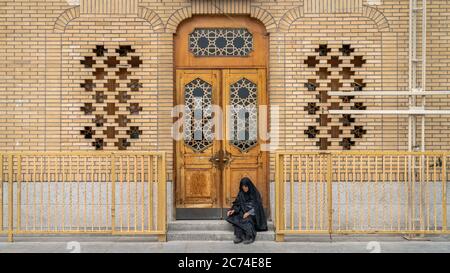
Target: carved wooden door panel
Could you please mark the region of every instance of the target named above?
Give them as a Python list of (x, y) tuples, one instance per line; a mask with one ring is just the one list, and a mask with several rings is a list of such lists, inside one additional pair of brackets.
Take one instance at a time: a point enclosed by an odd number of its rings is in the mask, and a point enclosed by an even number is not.
[(225, 69), (221, 70), (177, 70), (177, 105), (184, 105), (183, 115), (182, 138), (176, 142), (176, 219), (205, 219), (222, 218), (236, 196), (239, 188), (239, 182), (241, 178), (248, 177), (253, 181), (261, 193), (266, 209), (268, 205), (267, 153), (261, 149), (264, 142), (259, 136), (258, 130), (260, 123), (267, 125), (267, 118), (258, 116), (258, 107), (267, 104), (265, 74), (266, 69), (242, 69), (236, 70)]
[[(177, 176), (176, 193), (176, 205), (177, 209), (181, 209), (180, 216), (183, 208), (221, 208), (220, 195), (220, 187), (221, 171), (212, 164), (211, 160), (216, 153), (221, 150), (221, 142), (214, 137), (214, 127), (211, 121), (214, 114), (212, 106), (220, 104), (220, 99), (218, 90), (219, 86), (219, 71), (215, 70), (183, 70), (177, 72), (177, 88), (176, 97), (178, 105), (185, 105), (183, 114), (184, 118), (182, 126), (182, 138), (176, 141), (177, 158), (176, 159)], [(220, 214), (215, 216), (220, 218)], [(215, 214), (219, 213), (218, 209)]]
[(223, 117), (227, 120), (225, 130), (227, 138), (224, 142), (224, 151), (226, 163), (223, 172), (224, 191), (223, 198), (224, 206), (229, 207), (237, 195), (241, 178), (248, 177), (253, 181), (263, 197), (264, 207), (268, 207), (267, 153), (264, 149), (264, 141), (259, 132), (259, 126), (267, 126), (267, 117), (259, 116), (259, 106), (267, 106), (266, 85), (266, 73), (264, 69), (249, 69), (247, 70), (223, 70), (222, 90), (223, 102), (228, 108)]

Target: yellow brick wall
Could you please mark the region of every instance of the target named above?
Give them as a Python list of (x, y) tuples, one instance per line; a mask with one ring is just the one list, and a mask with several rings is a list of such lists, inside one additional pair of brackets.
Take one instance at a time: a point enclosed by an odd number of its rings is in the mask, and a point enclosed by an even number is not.
[[(332, 143), (328, 150), (342, 150), (338, 140), (343, 137), (351, 137), (356, 143), (355, 148), (365, 149), (382, 146), (382, 139), (380, 135), (381, 126), (377, 117), (367, 116), (351, 116), (357, 120), (351, 125), (363, 125), (367, 133), (360, 139), (354, 139), (351, 133), (352, 126), (342, 126), (340, 121), (341, 115), (330, 115), (326, 117), (331, 119), (326, 126), (320, 126), (315, 122), (319, 116), (320, 110), (314, 115), (305, 115), (304, 105), (308, 102), (313, 102), (323, 106), (325, 115), (331, 102), (339, 103), (343, 109), (350, 109), (354, 102), (363, 102), (368, 109), (379, 108), (382, 103), (380, 98), (371, 97), (362, 99), (354, 98), (348, 103), (344, 103), (337, 97), (329, 98), (326, 103), (322, 103), (314, 96), (318, 93), (309, 91), (303, 84), (309, 79), (316, 79), (320, 84), (317, 90), (325, 91), (329, 89), (327, 85), (331, 79), (337, 80), (342, 86), (338, 91), (352, 91), (351, 83), (353, 79), (343, 79), (340, 73), (343, 67), (348, 67), (356, 74), (352, 77), (364, 80), (367, 86), (364, 90), (381, 90), (382, 64), (380, 58), (382, 51), (382, 35), (370, 19), (362, 17), (350, 17), (343, 15), (331, 15), (323, 18), (320, 14), (306, 16), (294, 22), (284, 37), (285, 53), (285, 106), (286, 114), (284, 123), (286, 131), (283, 135), (287, 149), (303, 149), (307, 150), (319, 148), (315, 145), (319, 137), (325, 138)], [(305, 138), (304, 131), (310, 125), (316, 125), (320, 132), (316, 139)], [(331, 51), (327, 56), (320, 56), (314, 51), (322, 44), (326, 44)], [(342, 56), (338, 50), (345, 44), (350, 45), (354, 52), (351, 56)], [(366, 62), (360, 69), (350, 63), (354, 56), (362, 56)], [(338, 126), (342, 132), (339, 139), (332, 138), (328, 131), (332, 126)], [(309, 68), (304, 62), (309, 56), (314, 56), (320, 63), (313, 68)], [(329, 75), (326, 80), (320, 80), (316, 74), (317, 68), (326, 68)], [(342, 64), (337, 67), (332, 67), (326, 62), (330, 59), (330, 55), (336, 56)], [(357, 33), (351, 29), (358, 29)]]
[[(61, 37), (62, 45), (61, 73), (65, 76), (61, 84), (61, 106), (60, 110), (61, 134), (61, 145), (63, 150), (92, 150), (92, 140), (88, 139), (80, 141), (80, 134), (73, 133), (82, 131), (85, 125), (95, 127), (92, 121), (96, 113), (102, 115), (106, 120), (103, 126), (95, 131), (93, 138), (103, 138), (106, 143), (104, 150), (117, 150), (116, 142), (120, 138), (127, 138), (127, 130), (131, 126), (137, 126), (142, 133), (139, 138), (129, 140), (130, 145), (126, 150), (134, 150), (157, 149), (158, 137), (157, 119), (158, 81), (158, 67), (155, 61), (158, 57), (158, 35), (146, 21), (140, 18), (108, 15), (98, 15), (94, 18), (84, 16), (68, 25), (65, 32)], [(95, 90), (101, 90), (107, 97), (101, 104), (91, 97), (96, 93), (87, 91), (79, 85), (87, 79), (92, 80), (97, 84)], [(135, 52), (127, 54), (128, 56), (119, 57), (115, 51), (122, 45), (130, 45)], [(108, 50), (103, 57), (96, 58), (96, 54), (92, 52), (96, 45), (102, 45)], [(91, 103), (97, 108), (92, 114), (86, 115), (80, 109), (85, 103)], [(95, 65), (86, 69), (80, 62), (87, 56), (97, 60)], [(137, 114), (131, 114), (127, 108), (131, 103), (138, 103), (142, 110)], [(127, 86), (132, 80), (138, 80), (142, 87), (137, 91), (131, 91)], [(129, 98), (125, 103), (119, 103), (115, 97), (118, 92), (125, 92)], [(132, 55), (142, 62), (136, 69), (127, 65)], [(103, 131), (108, 127), (113, 127), (116, 132), (116, 137), (112, 139), (108, 138)], [(97, 68), (103, 69), (106, 74), (103, 80), (97, 80), (93, 74)], [(108, 83), (108, 79), (114, 80), (117, 87), (113, 93), (103, 86)], [(116, 120), (121, 114), (130, 120), (126, 126), (119, 126)], [(126, 69), (129, 74), (126, 79), (120, 79), (116, 74), (121, 67)], [(109, 115), (104, 109), (108, 103), (113, 103), (114, 107), (118, 107), (114, 114)], [(117, 64), (110, 68), (104, 64), (108, 56), (115, 58)]]
[[(19, 0), (9, 1), (1, 0), (0, 5), (0, 32), (2, 44), (0, 51), (4, 64), (1, 69), (0, 146), (1, 150), (62, 150), (95, 149), (79, 132), (93, 117), (83, 115), (80, 108), (85, 101), (92, 99), (80, 86), (80, 81), (91, 75), (80, 64), (80, 58), (88, 54), (90, 49), (101, 43), (113, 48), (122, 43), (131, 44), (144, 62), (133, 74), (143, 82), (143, 90), (133, 94), (133, 99), (143, 107), (140, 115), (131, 117), (143, 132), (142, 137), (131, 141), (130, 150), (160, 150), (168, 152), (169, 163), (168, 170), (172, 170), (173, 144), (170, 136), (172, 119), (169, 114), (173, 103), (173, 34), (181, 21), (195, 14), (228, 13), (248, 14), (264, 23), (270, 34), (269, 96), (271, 104), (281, 106), (280, 121), (282, 129), (280, 137), (280, 149), (312, 150), (319, 148), (303, 132), (312, 119), (302, 109), (311, 97), (305, 90), (304, 83), (313, 72), (305, 68), (303, 61), (319, 43), (326, 43), (335, 48), (344, 42), (354, 45), (355, 50), (367, 58), (367, 64), (356, 72), (367, 80), (367, 90), (407, 90), (408, 22), (408, 1), (383, 0), (380, 6), (367, 7), (367, 1), (347, 0), (344, 6), (324, 5), (330, 1), (319, 1), (323, 6), (312, 7), (314, 1), (264, 0), (209, 1), (193, 0), (166, 1), (140, 0), (136, 11), (133, 1), (128, 1), (129, 14), (108, 9), (86, 9), (82, 12), (73, 4), (78, 1), (52, 0)], [(450, 3), (445, 0), (434, 0), (429, 3), (428, 66), (428, 89), (433, 90), (450, 90)], [(402, 117), (357, 117), (357, 123), (363, 124), (368, 133), (351, 149), (406, 149), (406, 119)], [(450, 117), (436, 117), (428, 121), (428, 150), (448, 149)], [(364, 99), (368, 109), (381, 107), (399, 109), (406, 106), (405, 99), (392, 97), (386, 98), (375, 97)], [(430, 108), (450, 108), (448, 97), (429, 99)], [(330, 149), (341, 149), (335, 142)], [(101, 3), (106, 1), (83, 1)]]

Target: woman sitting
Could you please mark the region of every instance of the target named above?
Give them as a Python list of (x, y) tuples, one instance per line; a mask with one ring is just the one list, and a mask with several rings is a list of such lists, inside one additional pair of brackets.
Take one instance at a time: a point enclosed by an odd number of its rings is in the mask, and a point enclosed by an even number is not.
[(267, 231), (267, 222), (262, 203), (261, 195), (249, 178), (246, 177), (241, 179), (240, 184), (239, 192), (235, 200), (232, 205), (232, 207), (227, 213), (227, 221), (233, 225), (235, 238), (234, 243), (240, 243), (249, 244), (255, 241), (257, 231)]

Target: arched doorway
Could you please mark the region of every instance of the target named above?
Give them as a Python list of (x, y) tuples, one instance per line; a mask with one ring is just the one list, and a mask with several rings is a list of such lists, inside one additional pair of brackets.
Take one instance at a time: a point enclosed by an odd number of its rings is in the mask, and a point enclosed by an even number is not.
[(258, 131), (261, 124), (268, 123), (267, 117), (258, 114), (258, 107), (268, 105), (267, 85), (268, 37), (264, 26), (258, 21), (246, 16), (195, 16), (179, 24), (175, 37), (175, 99), (176, 105), (185, 105), (183, 112), (183, 139), (175, 142), (175, 202), (177, 219), (219, 219), (224, 217), (224, 213), (236, 196), (240, 179), (246, 176), (252, 178), (262, 195), (265, 207), (268, 208), (268, 152), (262, 149), (263, 142)]

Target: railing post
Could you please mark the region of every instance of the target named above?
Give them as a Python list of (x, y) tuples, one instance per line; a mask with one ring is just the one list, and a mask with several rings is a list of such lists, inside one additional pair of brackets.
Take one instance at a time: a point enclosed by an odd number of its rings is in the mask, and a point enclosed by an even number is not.
[(8, 156), (8, 205), (8, 240), (9, 242), (13, 242), (13, 218), (14, 220), (13, 213), (13, 205), (14, 207), (13, 200), (13, 155), (11, 154), (9, 155)]
[(327, 199), (328, 207), (328, 230), (331, 237), (331, 235), (333, 231), (333, 207), (332, 200), (333, 202), (332, 196), (333, 192), (332, 185), (332, 170), (333, 172), (332, 165), (332, 154), (328, 152), (327, 159), (327, 195), (328, 201)]
[(111, 157), (111, 195), (111, 233), (113, 234), (115, 233), (116, 225), (116, 211), (115, 213), (116, 205), (116, 187), (115, 189), (116, 183), (116, 159), (115, 154), (112, 154)]
[[(158, 157), (159, 176), (158, 179), (158, 201), (157, 205), (158, 209), (157, 216), (158, 229), (164, 233), (157, 236), (160, 242), (167, 242), (167, 228), (166, 224), (167, 212), (166, 208), (167, 204), (166, 197), (166, 165), (165, 167), (166, 162), (165, 153), (164, 153)], [(151, 206), (150, 208), (151, 210), (152, 204), (148, 204)]]
[(444, 154), (442, 159), (443, 163), (442, 170), (443, 171), (442, 178), (442, 213), (443, 215), (442, 220), (443, 218), (442, 229), (443, 233), (447, 232), (447, 183), (447, 154)]
[(283, 167), (284, 169), (283, 160), (283, 154), (276, 154), (275, 163), (275, 204), (276, 210), (275, 208), (276, 214), (276, 241), (280, 242), (284, 241), (284, 234), (280, 233), (280, 230), (284, 230), (284, 184), (282, 183)]
[(3, 232), (3, 194), (3, 182), (4, 184), (3, 177), (3, 166), (4, 168), (3, 161), (3, 154), (0, 154), (0, 233)]
[(17, 188), (16, 213), (17, 215), (16, 217), (17, 227), (16, 227), (19, 231), (21, 227), (21, 189), (22, 169), (22, 164), (21, 166), (22, 157), (23, 156), (19, 155), (17, 157)]

